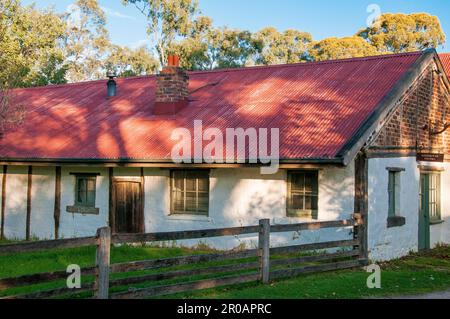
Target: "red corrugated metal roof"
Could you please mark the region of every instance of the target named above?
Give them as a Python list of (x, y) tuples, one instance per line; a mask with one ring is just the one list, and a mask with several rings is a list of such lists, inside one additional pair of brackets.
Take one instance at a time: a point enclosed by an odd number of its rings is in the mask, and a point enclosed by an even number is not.
[(442, 53), (444, 54), (439, 54), (439, 56), (444, 67), (445, 71), (446, 72), (448, 77), (450, 78), (450, 53)]
[(113, 99), (106, 99), (106, 81), (101, 81), (28, 89), (19, 89), (14, 92), (14, 100), (27, 108), (26, 119), (21, 126), (6, 134), (0, 142), (0, 157), (20, 159), (112, 159), (169, 160), (174, 143), (171, 139), (172, 130), (178, 127), (193, 128), (193, 120), (203, 120), (204, 128), (215, 127), (225, 132), (225, 128), (279, 128), (281, 136), (280, 155), (282, 159), (333, 159), (372, 113), (378, 104), (419, 57), (421, 53), (404, 54), (323, 62), (190, 73), (190, 90), (206, 86), (192, 94), (190, 105), (175, 116), (152, 116), (155, 91), (155, 76), (118, 79), (118, 96)]

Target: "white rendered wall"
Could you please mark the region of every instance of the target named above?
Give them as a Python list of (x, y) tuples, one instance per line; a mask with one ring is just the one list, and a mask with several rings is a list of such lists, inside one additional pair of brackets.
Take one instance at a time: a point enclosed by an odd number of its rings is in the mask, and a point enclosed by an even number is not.
[[(412, 251), (417, 251), (418, 247), (418, 228), (419, 206), (419, 183), (420, 175), (416, 158), (383, 158), (381, 159), (369, 159), (369, 201), (368, 236), (369, 258), (376, 261), (383, 261), (398, 258), (407, 255)], [(400, 173), (401, 178), (400, 205), (401, 216), (406, 218), (406, 222), (405, 226), (389, 228), (387, 227), (388, 213), (388, 183), (389, 175), (387, 169), (389, 167), (405, 168), (405, 171)]]
[(5, 223), (4, 225), (5, 237), (12, 240), (17, 239), (25, 239), (26, 235), (27, 196), (28, 172), (28, 167), (24, 166), (9, 166), (7, 172), (5, 208)]
[[(98, 168), (62, 167), (61, 178), (61, 206), (60, 229), (60, 234), (62, 238), (82, 237), (95, 235), (98, 228), (104, 227), (108, 225), (109, 213), (109, 175), (107, 168)], [(67, 206), (72, 206), (75, 202), (75, 177), (70, 173), (98, 173), (101, 175), (97, 177), (96, 200), (96, 208), (99, 208), (99, 215), (84, 215), (76, 213), (70, 213), (66, 211)]]
[[(183, 216), (170, 216), (170, 171), (163, 169), (145, 169), (145, 231), (152, 232), (190, 230), (252, 225), (256, 225), (260, 219), (269, 218), (272, 224), (297, 223), (307, 220), (286, 217), (287, 172), (281, 169), (277, 175), (261, 175), (259, 169), (223, 169), (211, 170), (210, 191), (210, 213), (208, 217)], [(109, 195), (109, 183), (108, 168), (98, 168), (63, 167), (61, 179), (61, 204), (60, 233), (62, 238), (93, 236), (98, 228), (108, 225)], [(344, 168), (325, 168), (319, 172), (319, 220), (349, 219), (353, 213), (354, 197), (354, 165)], [(43, 239), (54, 238), (54, 205), (55, 167), (42, 168), (34, 167), (32, 201), (31, 224), (32, 235)], [(8, 167), (6, 235), (11, 238), (25, 238), (26, 202), (27, 167)], [(81, 215), (67, 212), (66, 207), (74, 204), (75, 178), (71, 173), (99, 173), (97, 180), (96, 206), (100, 211), (100, 215)], [(331, 240), (348, 239), (352, 237), (351, 228), (314, 231), (305, 231), (301, 233), (273, 234), (272, 243), (277, 245), (318, 242)], [(248, 247), (256, 247), (256, 236), (247, 236), (205, 240), (208, 245), (218, 248), (232, 248), (244, 244)], [(114, 169), (114, 177), (133, 177), (140, 176), (140, 169), (130, 168)], [(188, 241), (180, 243), (186, 246), (199, 243), (196, 241)]]
[(33, 167), (32, 184), (31, 209), (30, 228), (31, 238), (48, 239), (55, 239), (54, 214), (55, 188), (55, 167)]
[(443, 223), (438, 224), (430, 226), (431, 240), (431, 246), (434, 247), (440, 244), (450, 244), (450, 163), (446, 163), (442, 165), (445, 169), (442, 173), (441, 178), (441, 218)]
[[(170, 216), (170, 195), (169, 170), (161, 169), (145, 169), (145, 232), (171, 231), (216, 228), (251, 225), (257, 224), (259, 219), (270, 218), (272, 224), (297, 223), (306, 220), (286, 217), (286, 171), (281, 169), (277, 175), (261, 175), (259, 169), (223, 169), (211, 170), (210, 193), (210, 215), (206, 217), (184, 216)], [(386, 260), (400, 257), (417, 250), (418, 242), (419, 180), (420, 172), (415, 158), (397, 158), (393, 159), (369, 159), (369, 226), (368, 230), (370, 258), (374, 260)], [(94, 235), (99, 227), (108, 226), (109, 194), (109, 183), (108, 168), (98, 168), (62, 167), (62, 187), (60, 233), (63, 238), (90, 236)], [(354, 167), (353, 163), (346, 168), (323, 168), (319, 174), (319, 220), (350, 219), (354, 205)], [(33, 175), (31, 223), (31, 236), (42, 239), (54, 239), (54, 209), (55, 167), (33, 167)], [(9, 166), (8, 170), (6, 191), (5, 232), (6, 237), (12, 239), (25, 239), (26, 224), (27, 166)], [(100, 173), (97, 182), (96, 206), (100, 211), (100, 215), (84, 215), (68, 213), (65, 208), (74, 204), (75, 177), (69, 173), (83, 173)], [(406, 226), (387, 228), (388, 202), (388, 176), (387, 167), (403, 167), (406, 171), (401, 173), (401, 215), (406, 218)], [(305, 243), (351, 238), (350, 229), (330, 229), (318, 231), (307, 231), (300, 233), (272, 234), (272, 244), (277, 245)], [(450, 243), (450, 198), (447, 194), (450, 187), (450, 163), (440, 165), (446, 169), (442, 174), (442, 207), (441, 212), (444, 223), (431, 226), (431, 243), (433, 247), (441, 243)], [(253, 248), (256, 244), (256, 236), (229, 237), (226, 241), (222, 239), (203, 240), (209, 245), (219, 248), (233, 248), (242, 244)], [(132, 168), (115, 168), (114, 175), (120, 177), (140, 177), (140, 169)], [(185, 241), (180, 244), (187, 245), (197, 244), (196, 241)]]
[[(210, 189), (210, 211), (208, 217), (183, 216), (170, 216), (170, 187), (168, 170), (146, 169), (145, 174), (146, 178), (145, 215), (146, 232), (189, 230), (256, 225), (260, 219), (269, 218), (272, 224), (291, 223), (299, 223), (306, 219), (286, 218), (287, 173), (284, 169), (275, 175), (261, 175), (259, 169), (223, 169), (211, 170)], [(319, 171), (319, 220), (349, 219), (353, 213), (354, 205), (354, 169), (352, 165), (347, 168), (329, 168)], [(329, 229), (318, 231), (307, 231), (300, 233), (278, 234), (272, 234), (272, 245), (281, 245), (297, 243), (307, 243), (351, 238), (350, 229)], [(225, 242), (223, 239), (206, 239), (202, 241), (210, 246), (222, 249), (228, 249), (243, 245), (250, 247), (256, 247), (256, 236), (251, 235), (228, 238)], [(197, 241), (185, 241), (180, 244), (189, 246)]]

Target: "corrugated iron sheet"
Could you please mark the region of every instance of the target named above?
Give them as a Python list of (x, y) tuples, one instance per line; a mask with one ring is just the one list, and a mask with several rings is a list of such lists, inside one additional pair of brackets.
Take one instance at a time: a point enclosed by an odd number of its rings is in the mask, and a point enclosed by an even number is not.
[(26, 107), (26, 118), (22, 125), (6, 133), (0, 143), (0, 158), (88, 159), (122, 159), (155, 160), (170, 159), (172, 148), (176, 142), (170, 139), (174, 129), (180, 127), (192, 129), (194, 120), (203, 120), (204, 129), (211, 127), (218, 128), (225, 134), (226, 128), (280, 128), (280, 155), (281, 159), (332, 159), (365, 121), (386, 94), (419, 57), (420, 53), (404, 54), (323, 62), (190, 73), (190, 87), (192, 91), (205, 86), (191, 95), (190, 105), (175, 116), (153, 116), (153, 109), (155, 90), (155, 76), (118, 79), (118, 96), (112, 99), (106, 98), (106, 81), (101, 81), (27, 89), (21, 89), (13, 91), (13, 101)]
[(450, 78), (450, 53), (445, 53), (443, 54), (439, 54), (439, 56), (446, 72), (448, 77)]

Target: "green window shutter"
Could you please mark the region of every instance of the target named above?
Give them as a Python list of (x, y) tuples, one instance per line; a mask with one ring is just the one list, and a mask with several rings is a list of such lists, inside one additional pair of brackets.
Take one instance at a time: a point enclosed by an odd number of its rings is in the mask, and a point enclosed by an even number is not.
[(395, 183), (396, 177), (396, 173), (391, 171), (390, 173), (389, 171), (389, 176), (388, 189), (389, 199), (388, 204), (389, 202), (389, 207), (388, 216), (391, 217), (395, 217), (396, 213), (396, 193), (395, 189), (396, 187)]

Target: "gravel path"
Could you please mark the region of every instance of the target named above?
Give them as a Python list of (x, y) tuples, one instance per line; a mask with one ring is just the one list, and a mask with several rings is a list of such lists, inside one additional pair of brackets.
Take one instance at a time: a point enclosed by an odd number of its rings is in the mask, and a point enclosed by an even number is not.
[(415, 295), (403, 296), (387, 297), (387, 299), (450, 299), (450, 290), (446, 291), (440, 292), (436, 292), (422, 295)]

